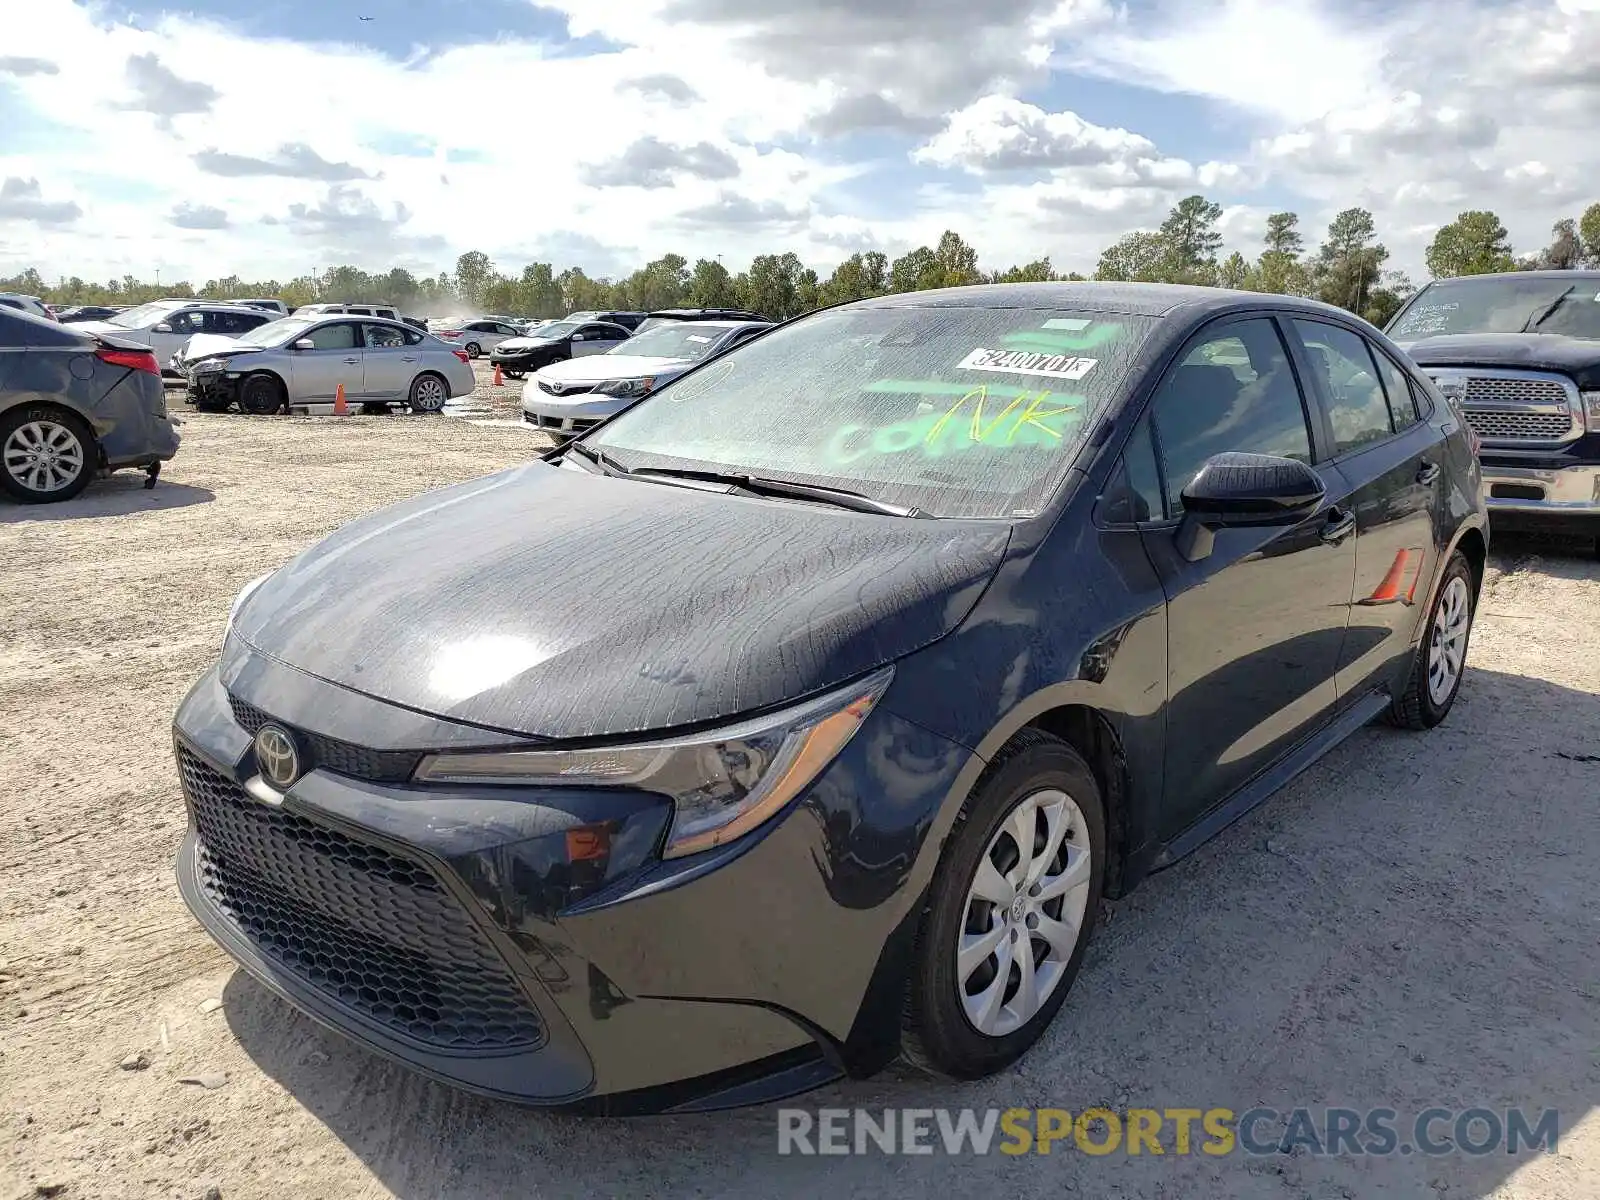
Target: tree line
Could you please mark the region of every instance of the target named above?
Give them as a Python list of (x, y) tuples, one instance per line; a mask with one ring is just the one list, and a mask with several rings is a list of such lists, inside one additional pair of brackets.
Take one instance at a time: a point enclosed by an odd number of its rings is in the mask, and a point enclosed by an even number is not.
[[(128, 275), (99, 284), (71, 276), (49, 285), (35, 268), (0, 282), (0, 291), (19, 291), (58, 304), (136, 304), (162, 297), (195, 297), (218, 300), (277, 296), (293, 307), (318, 301), (387, 301), (414, 315), (461, 315), (464, 311), (551, 318), (589, 309), (650, 310), (678, 306), (739, 307), (782, 320), (825, 305), (882, 295), (971, 284), (1073, 280), (1172, 282), (1314, 297), (1383, 325), (1415, 289), (1407, 275), (1387, 267), (1389, 256), (1369, 211), (1353, 207), (1336, 214), (1315, 250), (1309, 251), (1296, 213), (1285, 211), (1268, 216), (1264, 251), (1252, 261), (1236, 250), (1224, 255), (1221, 206), (1198, 194), (1180, 200), (1157, 230), (1130, 232), (1100, 253), (1093, 276), (1056, 272), (1048, 256), (993, 273), (979, 269), (977, 251), (954, 231), (894, 259), (877, 249), (853, 254), (824, 277), (792, 253), (758, 255), (736, 275), (715, 259), (666, 254), (622, 278), (591, 277), (579, 266), (556, 271), (550, 262), (530, 262), (517, 275), (505, 274), (480, 250), (461, 254), (453, 271), (420, 277), (400, 267), (376, 274), (348, 265), (289, 280), (243, 280), (237, 275), (207, 281), (197, 288), (189, 280), (157, 285)], [(1600, 267), (1600, 202), (1573, 218), (1556, 221), (1546, 248), (1518, 256), (1498, 215), (1482, 210), (1465, 211), (1438, 230), (1424, 258), (1433, 279), (1517, 269)]]

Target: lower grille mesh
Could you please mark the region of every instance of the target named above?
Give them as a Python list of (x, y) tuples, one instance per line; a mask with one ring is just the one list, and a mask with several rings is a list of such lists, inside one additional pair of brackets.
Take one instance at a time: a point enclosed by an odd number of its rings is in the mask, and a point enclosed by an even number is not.
[(493, 947), (425, 867), (281, 809), (263, 805), (188, 751), (179, 749), (180, 774), (198, 834), (198, 880), (207, 899), (266, 958), (333, 1000), (413, 1039), (448, 1051), (488, 1050), (533, 1044), (542, 1039), (543, 1027)]

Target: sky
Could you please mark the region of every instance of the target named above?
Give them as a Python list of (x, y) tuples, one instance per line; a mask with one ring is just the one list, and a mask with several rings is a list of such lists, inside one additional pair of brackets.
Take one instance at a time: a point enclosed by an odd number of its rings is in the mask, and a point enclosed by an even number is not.
[(740, 268), (755, 254), (791, 250), (822, 271), (862, 248), (901, 253), (955, 228), (991, 270), (1049, 255), (1057, 269), (1091, 271), (1100, 250), (1127, 231), (1154, 227), (1177, 200), (1196, 191), (1221, 204), (1227, 248), (1258, 254), (1267, 213), (1296, 210), (1311, 248), (1340, 208), (1370, 208), (1394, 265), (1424, 279), (1423, 250), (1437, 228), (1468, 207), (1496, 210), (1520, 252), (1546, 245), (1551, 224), (1600, 199), (1600, 0), (723, 0), (14, 0), (0, 44), (0, 277), (34, 265), (46, 276), (287, 279), (339, 263), (438, 274), (466, 250), (482, 250), (507, 274), (534, 260), (614, 277), (668, 251)]

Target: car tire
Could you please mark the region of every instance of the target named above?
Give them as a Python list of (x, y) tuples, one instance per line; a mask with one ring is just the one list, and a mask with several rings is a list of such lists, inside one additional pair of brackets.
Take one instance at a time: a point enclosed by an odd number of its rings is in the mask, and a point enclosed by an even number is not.
[(1454, 550), (1448, 560), (1401, 695), (1393, 701), (1388, 715), (1392, 725), (1413, 730), (1429, 730), (1442, 722), (1454, 704), (1463, 678), (1477, 598), (1476, 578), (1470, 563), (1460, 550)]
[(449, 384), (440, 376), (431, 372), (424, 372), (414, 379), (409, 392), (408, 403), (413, 411), (421, 413), (436, 413), (441, 412), (450, 397)]
[[(1092, 936), (1105, 878), (1106, 826), (1101, 790), (1090, 767), (1069, 743), (1031, 728), (1020, 733), (989, 763), (958, 816), (946, 842), (920, 922), (902, 1026), (902, 1055), (911, 1065), (933, 1075), (960, 1080), (978, 1079), (1008, 1067), (1037, 1041), (1066, 998)], [(1017, 835), (1026, 811), (1032, 841), (1025, 863)], [(1031, 1004), (1023, 998), (1024, 981), (1036, 985)], [(1031, 969), (1024, 970), (1018, 950), (1026, 946)]]
[[(68, 410), (49, 405), (23, 405), (0, 414), (0, 488), (17, 501), (30, 504), (61, 502), (74, 498), (86, 488), (99, 467), (98, 445), (87, 422)], [(49, 463), (41, 463), (34, 455), (48, 452)], [(75, 464), (76, 473), (63, 480), (69, 468)]]
[(277, 377), (262, 371), (247, 377), (240, 386), (238, 400), (241, 411), (253, 415), (271, 415), (284, 410), (287, 405), (287, 395), (282, 383)]
[(464, 348), (470, 359), (476, 359), (480, 357), (482, 353), (481, 346), (475, 342), (468, 342)]

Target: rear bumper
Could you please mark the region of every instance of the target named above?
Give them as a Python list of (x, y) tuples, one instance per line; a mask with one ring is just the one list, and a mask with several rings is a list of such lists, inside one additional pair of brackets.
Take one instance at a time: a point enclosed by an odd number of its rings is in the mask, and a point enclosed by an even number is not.
[(1541, 467), (1484, 462), (1482, 466), (1483, 494), (1491, 519), (1504, 527), (1523, 525), (1543, 525), (1558, 526), (1568, 523), (1586, 525), (1600, 523), (1600, 463), (1566, 465), (1559, 467)]
[[(611, 1113), (709, 1109), (782, 1099), (836, 1078), (879, 1070), (897, 1051), (898, 1013), (918, 898), (904, 885), (922, 839), (888, 838), (901, 852), (882, 858), (884, 831), (859, 814), (855, 784), (904, 789), (908, 760), (924, 767), (917, 798), (931, 810), (943, 801), (966, 754), (916, 726), (879, 714), (788, 815), (731, 847), (664, 864), (652, 853), (665, 824), (664, 801), (638, 794), (426, 788), (347, 775), (354, 721), (365, 744), (383, 744), (372, 722), (386, 723), (389, 738), (416, 745), (450, 736), (443, 723), (400, 712), (255, 656), (235, 654), (197, 683), (176, 714), (174, 733), (191, 825), (176, 865), (180, 891), (199, 922), (252, 975), (321, 1023), (426, 1075), (498, 1099)], [(304, 734), (313, 765), (276, 808), (260, 804), (242, 786), (255, 772), (249, 713), (301, 712), (300, 723), (335, 713), (338, 731)], [(609, 859), (574, 859), (569, 830), (607, 828)], [(861, 878), (862, 859), (885, 864)]]

